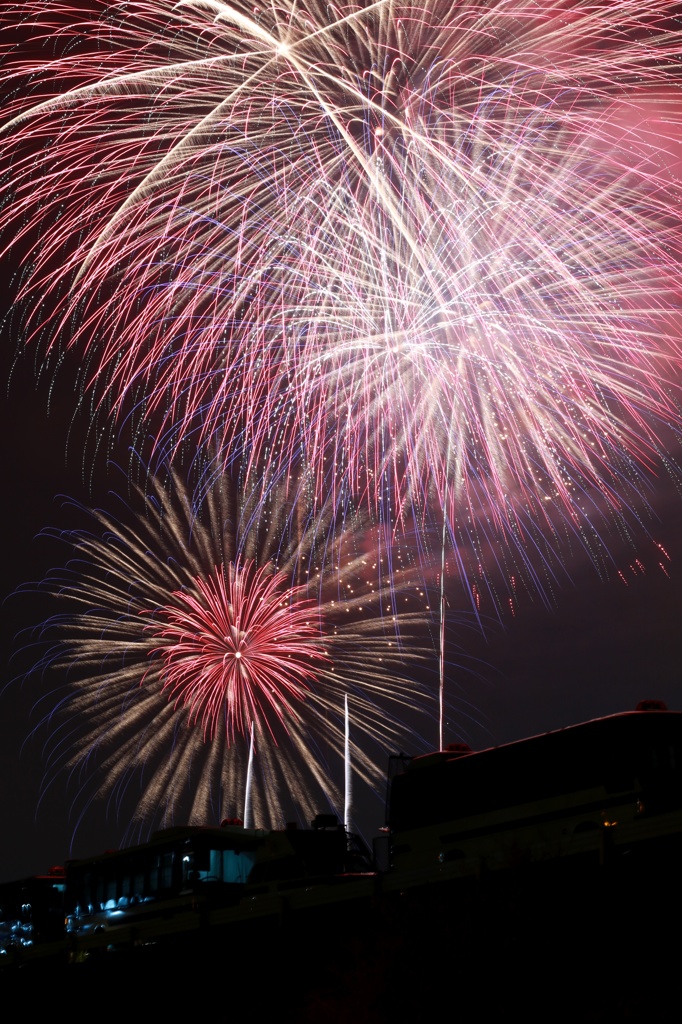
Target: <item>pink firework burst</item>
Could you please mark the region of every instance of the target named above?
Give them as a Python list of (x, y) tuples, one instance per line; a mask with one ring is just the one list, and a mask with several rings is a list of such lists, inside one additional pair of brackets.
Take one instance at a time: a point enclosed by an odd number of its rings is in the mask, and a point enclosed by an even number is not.
[(678, 84), (682, 39), (673, 0), (467, 2), (383, 0), (368, 4), (221, 2), (217, 0), (91, 0), (76, 9), (43, 0), (22, 3), (31, 43), (17, 43), (13, 9), (3, 79), (9, 96), (2, 159), (8, 169), (1, 225), (31, 251), (24, 272), (32, 332), (85, 351), (83, 380), (122, 415), (134, 407), (151, 418), (157, 451), (171, 452), (189, 440), (220, 445), (223, 456), (281, 475), (304, 464), (319, 502), (352, 494), (393, 526), (434, 507), (454, 539), (476, 522), (513, 544), (528, 542), (527, 518), (549, 527), (559, 519), (588, 535), (604, 509), (617, 516), (639, 500), (660, 464), (668, 423), (679, 424), (682, 113)]
[(236, 731), (245, 736), (252, 722), (258, 722), (260, 728), (272, 733), (271, 714), (287, 729), (287, 720), (298, 714), (294, 705), (304, 700), (321, 667), (329, 662), (323, 648), (319, 617), (303, 586), (291, 586), (285, 573), (275, 572), (269, 564), (258, 569), (252, 561), (217, 567), (209, 579), (195, 578), (196, 594), (174, 591), (169, 605), (157, 613), (169, 623), (159, 632), (164, 644), (151, 654), (163, 660), (162, 684), (171, 701), (188, 707), (190, 723), (201, 721), (204, 733), (212, 738), (223, 727), (232, 742)]

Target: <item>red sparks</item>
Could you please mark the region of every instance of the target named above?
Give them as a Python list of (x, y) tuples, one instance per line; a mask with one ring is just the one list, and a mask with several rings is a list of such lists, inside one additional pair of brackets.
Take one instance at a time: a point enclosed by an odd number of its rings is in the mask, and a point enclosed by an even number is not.
[(163, 659), (162, 685), (170, 701), (187, 706), (192, 722), (201, 722), (205, 736), (213, 737), (223, 724), (230, 743), (237, 732), (246, 735), (252, 722), (272, 733), (269, 716), (273, 714), (286, 727), (286, 718), (295, 713), (294, 703), (304, 700), (317, 671), (329, 663), (322, 645), (317, 610), (311, 611), (312, 602), (303, 596), (306, 588), (288, 585), (286, 573), (274, 571), (270, 564), (258, 569), (253, 561), (238, 562), (216, 567), (213, 576), (195, 579), (197, 594), (178, 591), (172, 594), (173, 603), (161, 611), (168, 623), (156, 634), (165, 642), (151, 653)]

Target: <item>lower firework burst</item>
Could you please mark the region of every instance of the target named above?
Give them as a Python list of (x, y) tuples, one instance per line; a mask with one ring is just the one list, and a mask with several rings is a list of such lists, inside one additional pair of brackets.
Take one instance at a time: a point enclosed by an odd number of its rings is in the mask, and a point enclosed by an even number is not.
[(201, 721), (204, 734), (212, 739), (224, 727), (232, 742), (236, 732), (245, 733), (252, 722), (258, 722), (262, 731), (272, 731), (268, 721), (271, 715), (285, 727), (297, 701), (304, 700), (326, 659), (319, 624), (311, 620), (313, 602), (305, 599), (306, 586), (290, 587), (286, 573), (273, 571), (269, 564), (259, 569), (250, 561), (217, 567), (208, 578), (195, 577), (196, 594), (178, 591), (171, 594), (171, 604), (160, 613), (169, 621), (159, 635), (166, 643), (156, 652), (163, 660), (163, 688), (176, 703), (186, 705), (192, 724)]
[(323, 808), (341, 811), (344, 765), (344, 703), (350, 708), (353, 766), (359, 783), (375, 788), (384, 773), (387, 752), (403, 744), (418, 723), (421, 689), (415, 678), (432, 661), (426, 591), (396, 555), (390, 581), (363, 530), (335, 530), (319, 513), (307, 524), (295, 502), (270, 494), (267, 505), (234, 499), (234, 489), (224, 478), (214, 486), (197, 511), (176, 476), (166, 487), (157, 478), (135, 494), (143, 509), (135, 513), (125, 501), (120, 515), (82, 509), (89, 526), (66, 533), (48, 532), (67, 542), (74, 555), (65, 568), (49, 575), (38, 587), (67, 606), (41, 628), (41, 638), (50, 637), (38, 667), (62, 675), (64, 688), (42, 699), (50, 708), (41, 718), (49, 730), (46, 788), (66, 771), (80, 783), (74, 802), (82, 817), (90, 803), (104, 796), (132, 820), (125, 838), (174, 822), (197, 823), (244, 815), (250, 745), (255, 751), (249, 798), (254, 824), (271, 828), (294, 816), (304, 820)]

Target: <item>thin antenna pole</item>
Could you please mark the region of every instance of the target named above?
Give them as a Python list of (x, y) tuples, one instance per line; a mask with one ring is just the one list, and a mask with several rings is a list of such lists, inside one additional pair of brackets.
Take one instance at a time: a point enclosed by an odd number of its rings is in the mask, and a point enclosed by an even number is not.
[(351, 832), (352, 804), (352, 771), (350, 747), (350, 725), (348, 701), (348, 696), (346, 693), (345, 698), (345, 729), (344, 752), (345, 780), (344, 807), (344, 825), (347, 832)]
[(439, 714), (438, 749), (442, 750), (444, 746), (444, 704), (445, 676), (445, 589), (444, 585), (445, 577), (446, 514), (445, 500), (443, 506), (443, 524), (441, 550), (440, 611), (439, 663)]
[(252, 784), (254, 751), (255, 744), (254, 735), (254, 723), (252, 720), (250, 734), (250, 746), (245, 790), (244, 813), (244, 827), (249, 829), (254, 828), (252, 805)]

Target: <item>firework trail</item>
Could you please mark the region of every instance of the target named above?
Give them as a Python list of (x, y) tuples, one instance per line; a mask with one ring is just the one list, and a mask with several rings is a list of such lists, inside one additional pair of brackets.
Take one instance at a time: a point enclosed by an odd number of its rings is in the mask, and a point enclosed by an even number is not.
[(336, 534), (321, 515), (299, 533), (295, 506), (270, 494), (266, 508), (244, 500), (237, 509), (227, 481), (215, 485), (197, 514), (176, 476), (166, 487), (153, 479), (143, 495), (145, 510), (134, 515), (126, 505), (120, 517), (102, 511), (88, 512), (88, 526), (61, 536), (74, 554), (66, 569), (54, 573), (38, 587), (66, 606), (40, 629), (43, 656), (32, 672), (48, 669), (63, 676), (64, 688), (41, 699), (49, 738), (45, 789), (69, 771), (80, 787), (73, 804), (84, 812), (91, 800), (107, 795), (118, 808), (138, 800), (132, 829), (147, 829), (176, 820), (201, 822), (244, 815), (247, 789), (250, 815), (260, 828), (281, 825), (288, 814), (307, 820), (322, 807), (342, 810), (347, 702), (353, 725), (352, 758), (358, 780), (373, 787), (383, 778), (387, 751), (404, 744), (410, 731), (401, 721), (405, 712), (413, 729), (428, 708), (414, 676), (428, 674), (429, 644), (427, 598), (412, 572), (397, 573), (392, 588), (381, 589), (376, 565), (355, 546), (363, 537), (360, 528)]
[(156, 452), (167, 456), (183, 444), (219, 443), (224, 464), (247, 457), (253, 470), (282, 476), (304, 460), (319, 501), (362, 501), (392, 529), (439, 516), (455, 549), (473, 531), (520, 546), (529, 542), (529, 522), (553, 530), (559, 517), (578, 535), (591, 533), (596, 520), (637, 506), (664, 453), (665, 424), (679, 423), (680, 102), (677, 81), (682, 44), (673, 3), (646, 0), (510, 3), (384, 2), (336, 7), (317, 2), (252, 5), (205, 0), (89, 3), (85, 9), (28, 0), (22, 7), (29, 44), (6, 44), (5, 204), (0, 225), (31, 253), (22, 276), (30, 335), (42, 337), (53, 355), (69, 344), (83, 353), (83, 379), (119, 417), (140, 416), (154, 425)]

